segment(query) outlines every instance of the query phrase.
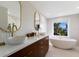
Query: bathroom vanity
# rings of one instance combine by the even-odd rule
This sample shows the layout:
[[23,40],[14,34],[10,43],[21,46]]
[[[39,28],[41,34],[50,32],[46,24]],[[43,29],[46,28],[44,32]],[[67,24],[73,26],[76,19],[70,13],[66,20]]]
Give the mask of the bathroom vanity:
[[46,37],[42,38],[36,42],[35,42],[30,45],[26,47],[25,47],[19,51],[9,56],[15,57],[13,56],[17,57],[28,56],[36,57],[45,56],[46,52],[47,53],[49,46],[48,39],[49,39],[47,35]]
[[45,56],[48,50],[49,46],[49,39],[48,35],[43,35],[45,36],[40,36],[36,37],[26,38],[26,40],[24,41],[25,42],[19,45],[6,45],[1,48],[0,46],[0,56],[4,57],[2,56],[7,57],[7,56],[10,57],[41,57]]

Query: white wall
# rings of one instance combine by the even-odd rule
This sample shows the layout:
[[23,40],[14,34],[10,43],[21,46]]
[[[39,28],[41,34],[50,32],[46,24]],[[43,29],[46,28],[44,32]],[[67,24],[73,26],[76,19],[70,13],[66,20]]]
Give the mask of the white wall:
[[52,24],[53,26],[53,21],[51,19],[47,19],[47,32],[48,34],[53,35],[53,29],[52,31],[53,27]]
[[40,15],[40,28],[39,32],[42,33],[47,33],[47,23],[46,18],[42,15]]
[[74,38],[78,40],[78,46],[79,44],[79,14],[77,15],[73,15],[69,17],[70,21],[69,30],[69,36],[72,38]]
[[[17,35],[24,35],[30,32],[35,31],[34,26],[34,12],[37,10],[32,6],[33,5],[28,2],[22,2],[22,23],[21,28],[17,33]],[[44,16],[41,15],[40,17],[41,21],[41,26],[43,26],[43,28],[39,31],[42,32],[46,32],[45,28],[46,30],[46,21],[44,20],[46,20]]]
[[[65,21],[68,22],[68,35],[70,38],[73,38],[75,39],[78,40],[78,43],[79,43],[79,14],[76,14],[76,15],[64,16],[64,17],[59,17],[54,19],[49,19],[47,21],[52,22],[52,24],[50,24],[48,23],[48,33],[49,33],[49,31],[52,31],[52,33],[55,31],[53,30],[54,29],[54,26],[53,26],[54,22],[60,22],[64,20]],[[50,27],[50,28],[49,27]],[[50,33],[51,33],[51,32]],[[53,34],[52,35],[53,35]]]

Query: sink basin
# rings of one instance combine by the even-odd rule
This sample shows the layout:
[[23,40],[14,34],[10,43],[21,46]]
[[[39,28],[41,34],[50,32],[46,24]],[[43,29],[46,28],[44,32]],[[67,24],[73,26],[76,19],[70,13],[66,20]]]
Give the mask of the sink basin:
[[23,43],[25,39],[25,36],[18,36],[14,37],[9,37],[7,41],[7,44],[15,45]]

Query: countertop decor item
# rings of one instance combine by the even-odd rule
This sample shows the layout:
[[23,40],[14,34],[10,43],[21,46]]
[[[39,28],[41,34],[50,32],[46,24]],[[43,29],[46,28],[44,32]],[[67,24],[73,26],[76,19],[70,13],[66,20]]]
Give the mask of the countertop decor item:
[[30,37],[32,37],[36,36],[36,33],[34,32],[30,32],[32,33],[28,33],[25,35],[29,38]]

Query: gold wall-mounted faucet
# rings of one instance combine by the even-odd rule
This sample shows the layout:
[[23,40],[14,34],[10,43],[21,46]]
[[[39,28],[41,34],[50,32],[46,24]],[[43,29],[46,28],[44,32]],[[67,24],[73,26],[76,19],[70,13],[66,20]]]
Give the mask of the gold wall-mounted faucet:
[[[13,37],[14,33],[17,29],[17,25],[16,27],[15,23],[11,24],[9,24],[7,28],[9,30],[9,34],[10,32],[12,37]],[[12,25],[12,26],[11,27],[11,25]]]

